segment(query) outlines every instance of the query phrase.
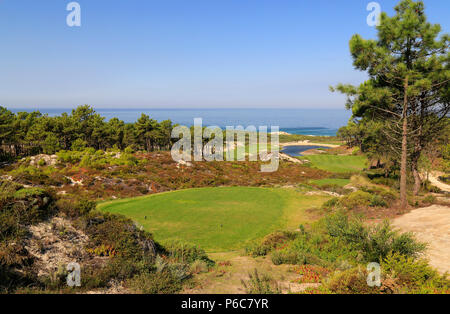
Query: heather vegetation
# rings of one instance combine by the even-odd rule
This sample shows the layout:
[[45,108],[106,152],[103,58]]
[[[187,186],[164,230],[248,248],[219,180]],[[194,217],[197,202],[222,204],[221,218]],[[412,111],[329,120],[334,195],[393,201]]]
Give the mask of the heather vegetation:
[[[430,244],[419,241],[415,234],[400,231],[389,220],[419,208],[432,205],[449,205],[443,182],[448,182],[450,163],[448,35],[439,36],[440,27],[427,23],[422,1],[401,0],[394,17],[382,16],[378,40],[365,40],[355,34],[350,44],[355,67],[368,72],[369,80],[358,87],[340,84],[336,89],[348,95],[348,109],[352,109],[353,115],[348,125],[340,129],[337,137],[326,137],[280,134],[280,143],[303,141],[342,146],[318,150],[297,158],[281,158],[278,170],[272,173],[260,172],[262,161],[175,162],[168,151],[173,143],[170,135],[174,126],[171,121],[158,122],[143,114],[135,123],[126,123],[116,118],[107,121],[88,106],[78,107],[68,114],[52,117],[35,112],[15,114],[0,106],[0,265],[0,293],[169,293],[209,291],[234,281],[233,272],[239,274],[238,289],[217,292],[276,293],[294,292],[311,293],[450,293],[449,275],[436,270],[426,258]],[[81,265],[81,287],[67,287],[67,264],[74,261]],[[380,286],[367,285],[368,263],[378,263],[381,268]],[[252,150],[247,137],[240,146],[246,156]],[[268,273],[256,270],[249,272],[249,265],[264,265]],[[284,286],[286,277],[300,289],[292,291]],[[433,185],[429,180],[436,169],[441,171]],[[281,273],[277,280],[271,275]]]

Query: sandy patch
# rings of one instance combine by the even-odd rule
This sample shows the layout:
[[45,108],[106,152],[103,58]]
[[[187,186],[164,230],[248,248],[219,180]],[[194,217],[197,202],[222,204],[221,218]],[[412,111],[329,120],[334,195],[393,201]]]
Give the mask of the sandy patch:
[[417,209],[393,220],[393,225],[401,230],[405,232],[413,232],[419,241],[426,242],[429,246],[425,256],[429,259],[431,265],[443,273],[446,272],[450,272],[450,206],[443,206],[435,205],[430,207]]

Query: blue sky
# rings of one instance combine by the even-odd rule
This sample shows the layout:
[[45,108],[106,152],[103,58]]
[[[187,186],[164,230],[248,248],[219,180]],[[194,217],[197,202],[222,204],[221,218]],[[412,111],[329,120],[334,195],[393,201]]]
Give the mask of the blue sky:
[[[347,42],[355,32],[367,37],[375,37],[375,30],[366,24],[368,0],[154,0],[80,0],[82,26],[71,28],[66,25],[68,0],[0,0],[0,104],[9,108],[30,108],[71,107],[81,104],[89,104],[99,108],[296,108],[341,108],[345,105],[343,96],[329,92],[327,87],[339,82],[357,83],[366,78],[364,74],[353,70]],[[449,32],[450,2],[445,0],[425,0],[429,20],[442,25],[443,31]],[[379,0],[382,9],[391,14],[397,1]]]

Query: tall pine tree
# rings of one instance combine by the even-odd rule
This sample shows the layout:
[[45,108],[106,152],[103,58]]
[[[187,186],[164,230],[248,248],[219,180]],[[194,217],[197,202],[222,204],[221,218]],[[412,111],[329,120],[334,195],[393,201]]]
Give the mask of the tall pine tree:
[[426,20],[423,1],[403,0],[395,8],[396,13],[392,18],[382,13],[378,29],[378,38],[374,40],[365,40],[359,35],[354,35],[350,42],[350,48],[355,68],[367,72],[370,78],[358,87],[339,84],[336,89],[348,96],[347,107],[352,109],[354,117],[387,121],[385,133],[391,140],[390,151],[399,154],[401,166],[400,179],[401,208],[407,208],[407,178],[408,164],[411,168],[416,182],[414,192],[417,193],[420,186],[420,179],[417,160],[426,144],[448,119],[446,118],[450,109],[449,101],[450,73],[449,63],[450,59],[448,34],[440,35],[441,29],[440,25],[432,25]]

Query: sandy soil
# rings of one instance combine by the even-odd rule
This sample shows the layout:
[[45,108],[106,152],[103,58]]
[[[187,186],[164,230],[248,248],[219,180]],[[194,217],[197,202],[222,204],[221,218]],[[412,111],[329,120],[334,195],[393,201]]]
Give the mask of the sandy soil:
[[403,231],[408,232],[413,232],[420,241],[428,243],[428,248],[425,256],[429,259],[431,265],[443,273],[448,272],[450,273],[450,206],[434,205],[430,207],[417,209],[393,220],[393,225]]
[[277,281],[283,293],[297,293],[302,291],[309,287],[317,287],[319,284],[301,284],[294,282],[299,279],[299,275],[294,272],[294,266],[288,265],[273,265],[269,257],[254,258],[246,256],[242,256],[237,252],[230,252],[226,253],[221,253],[209,254],[211,258],[217,262],[218,266],[213,270],[207,273],[196,275],[195,285],[184,290],[183,293],[202,294],[221,293],[234,294],[245,294],[246,292],[241,280],[248,280],[249,273],[253,273],[256,268],[260,275],[267,274],[273,279]]
[[431,183],[432,184],[437,187],[443,191],[448,192],[450,193],[450,185],[444,183],[440,181],[436,175],[432,173],[431,172],[428,176],[428,178]]

